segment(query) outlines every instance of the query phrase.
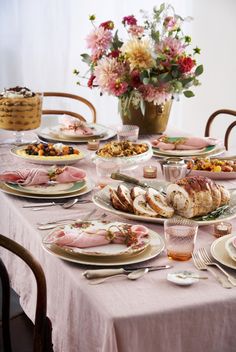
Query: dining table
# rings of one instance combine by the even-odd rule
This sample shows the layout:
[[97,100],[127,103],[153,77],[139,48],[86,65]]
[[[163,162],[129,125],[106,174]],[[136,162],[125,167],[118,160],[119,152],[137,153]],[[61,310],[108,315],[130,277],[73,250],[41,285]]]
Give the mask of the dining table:
[[[160,265],[170,265],[171,269],[151,271],[138,280],[129,280],[123,275],[94,286],[82,275],[87,269],[101,268],[98,266],[66,261],[46,251],[42,244],[42,239],[50,230],[38,230],[38,223],[49,222],[59,219],[79,219],[84,217],[94,209],[93,218],[100,218],[105,211],[92,203],[78,203],[66,210],[60,205],[45,207],[37,211],[23,206],[27,204],[40,203],[40,201],[8,194],[0,191],[0,233],[16,241],[29,250],[42,266],[46,277],[47,287],[47,314],[52,323],[53,348],[55,352],[205,352],[235,352],[236,310],[236,286],[225,290],[209,271],[198,272],[192,260],[184,261],[176,261],[169,259],[165,250],[153,258],[141,263],[132,264],[136,267]],[[36,287],[32,273],[18,258],[12,258],[12,254],[1,248],[0,254],[7,266],[10,274],[12,287],[19,294],[22,307],[31,320],[34,322]],[[115,182],[111,179],[98,177],[92,158],[94,152],[87,150],[87,144],[80,144],[79,149],[86,151],[86,158],[73,165],[86,171],[88,177],[92,183],[91,191],[82,198],[90,201],[92,196],[98,192],[102,183]],[[1,144],[0,149],[0,171],[19,168],[29,168],[36,166],[9,153],[12,145]],[[179,286],[167,280],[168,273],[175,272],[180,270],[189,270],[207,276],[208,280],[201,280],[189,286]],[[213,225],[199,226],[195,249],[203,247],[209,251],[212,243],[215,239],[213,235]],[[157,166],[157,178],[163,180],[161,169],[157,159],[153,158],[131,170],[129,175],[143,179],[143,164]],[[142,221],[128,220],[132,224],[142,224],[156,232],[164,239],[164,228],[162,223],[146,223]],[[125,222],[122,216],[106,212],[106,220]],[[220,180],[216,181],[230,189],[236,187],[236,180]],[[236,278],[236,270],[225,267],[228,272]],[[231,220],[233,234],[236,230],[236,219]],[[222,273],[215,269],[224,280]]]

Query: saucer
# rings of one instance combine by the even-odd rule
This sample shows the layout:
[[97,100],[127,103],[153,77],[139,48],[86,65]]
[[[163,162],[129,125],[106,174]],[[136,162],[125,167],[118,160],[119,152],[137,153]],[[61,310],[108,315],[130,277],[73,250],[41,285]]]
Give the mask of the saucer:
[[[199,281],[199,278],[197,278],[198,274],[194,272],[185,270],[181,270],[183,271],[172,272],[174,273],[168,273],[167,278],[167,280],[181,286],[188,286]],[[183,275],[187,277],[179,277],[179,275]],[[192,277],[190,276],[195,276],[197,277]]]

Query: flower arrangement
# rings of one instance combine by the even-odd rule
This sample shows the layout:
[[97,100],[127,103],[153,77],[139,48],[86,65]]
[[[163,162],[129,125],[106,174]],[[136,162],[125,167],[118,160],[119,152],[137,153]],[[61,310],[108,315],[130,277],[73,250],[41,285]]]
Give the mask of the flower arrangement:
[[[114,24],[111,20],[101,23],[98,27],[94,25],[95,15],[90,16],[93,29],[86,39],[90,54],[82,54],[82,60],[88,64],[90,76],[87,85],[91,88],[96,87],[100,88],[101,94],[105,93],[118,97],[124,110],[128,110],[131,103],[136,110],[140,107],[144,115],[146,102],[161,105],[182,93],[187,97],[191,97],[195,95],[189,88],[200,84],[198,78],[203,71],[203,65],[197,66],[196,55],[201,53],[197,46],[188,54],[187,50],[191,44],[191,37],[184,35],[181,27],[185,19],[176,14],[172,6],[163,4],[158,8],[154,7],[151,18],[142,10],[143,22],[141,26],[133,15],[123,17],[122,23],[127,32],[127,41],[122,41],[119,36]],[[76,75],[80,73],[75,69]]]

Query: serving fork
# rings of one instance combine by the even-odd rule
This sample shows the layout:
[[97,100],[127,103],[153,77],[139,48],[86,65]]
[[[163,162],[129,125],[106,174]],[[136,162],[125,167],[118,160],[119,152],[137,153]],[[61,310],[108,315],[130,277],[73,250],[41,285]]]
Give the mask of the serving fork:
[[202,258],[204,262],[207,266],[215,266],[226,276],[230,283],[234,286],[236,286],[236,278],[235,278],[229,274],[216,262],[211,258],[205,248],[200,248],[199,251],[199,253]]
[[213,270],[206,265],[200,256],[198,252],[194,252],[193,254],[192,252],[192,257],[195,267],[199,270],[206,270],[210,271],[215,278],[224,288],[228,288],[228,289],[233,287],[232,284],[231,284],[225,280],[224,280]]

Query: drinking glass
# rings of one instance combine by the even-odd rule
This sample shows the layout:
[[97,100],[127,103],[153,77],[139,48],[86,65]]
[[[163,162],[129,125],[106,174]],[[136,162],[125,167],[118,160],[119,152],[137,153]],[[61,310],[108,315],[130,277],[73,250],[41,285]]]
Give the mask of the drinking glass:
[[138,140],[139,132],[139,127],[135,125],[123,125],[120,127],[118,127],[117,132],[117,138],[119,142],[123,141],[127,141],[127,140],[132,142],[136,142]]
[[196,222],[191,220],[179,218],[173,218],[165,221],[164,224],[164,228],[166,248],[169,259],[177,260],[181,261],[185,261],[189,260],[192,256],[192,252],[193,252],[197,234],[198,226]]

